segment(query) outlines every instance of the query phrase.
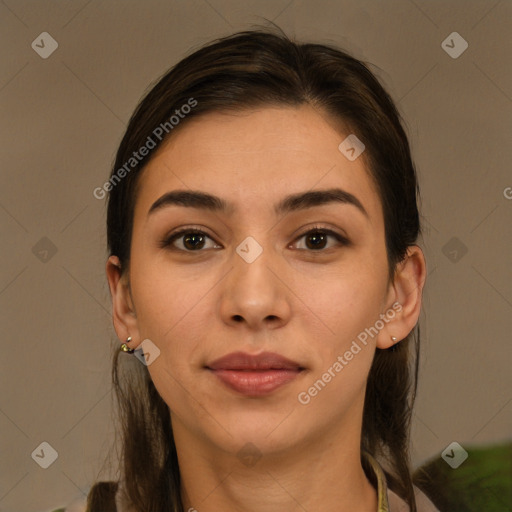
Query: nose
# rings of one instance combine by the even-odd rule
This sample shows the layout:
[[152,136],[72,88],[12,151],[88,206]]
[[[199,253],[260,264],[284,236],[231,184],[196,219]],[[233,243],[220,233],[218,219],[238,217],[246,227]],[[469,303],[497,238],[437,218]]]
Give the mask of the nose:
[[220,312],[223,322],[232,326],[242,324],[249,330],[254,332],[266,329],[274,329],[284,326],[289,321],[291,309],[291,290],[286,284],[283,263],[279,261],[279,257],[270,249],[263,248],[262,252],[253,260],[244,256],[243,252],[234,252],[231,260],[232,268],[223,281],[220,302]]

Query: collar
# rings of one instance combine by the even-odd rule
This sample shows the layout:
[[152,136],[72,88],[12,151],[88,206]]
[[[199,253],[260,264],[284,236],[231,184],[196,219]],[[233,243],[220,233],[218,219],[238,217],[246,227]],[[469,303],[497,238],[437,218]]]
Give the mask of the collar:
[[389,505],[387,483],[385,474],[383,470],[377,461],[368,453],[364,451],[364,456],[369,463],[372,468],[377,480],[377,485],[378,505],[377,512],[390,512]]

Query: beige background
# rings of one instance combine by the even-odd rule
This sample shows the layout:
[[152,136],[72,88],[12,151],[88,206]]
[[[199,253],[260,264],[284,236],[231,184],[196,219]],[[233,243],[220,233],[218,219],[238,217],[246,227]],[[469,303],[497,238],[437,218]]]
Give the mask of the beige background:
[[[100,465],[112,439],[110,379],[110,349],[118,344],[111,326],[109,295],[105,275],[105,201],[94,199],[92,190],[104,183],[130,114],[147,87],[179,59],[209,40],[271,19],[296,38],[338,45],[371,64],[396,101],[407,123],[422,190],[425,234],[422,244],[426,254],[429,273],[421,322],[423,350],[419,394],[413,432],[413,457],[415,464],[436,456],[454,439],[466,447],[508,439],[512,431],[511,332],[512,291],[510,225],[512,206],[511,146],[512,74],[510,69],[512,1],[490,1],[347,1],[275,0],[69,1],[3,0],[0,4],[0,92],[2,143],[0,189],[1,264],[0,299],[2,347],[0,393],[0,512],[38,512],[62,505],[85,492],[96,478],[110,478]],[[58,459],[46,470],[35,463],[30,454],[45,440],[58,452]],[[45,30],[58,42],[58,50],[43,60],[30,45]],[[470,44],[467,50],[455,60],[440,45],[455,30]]]

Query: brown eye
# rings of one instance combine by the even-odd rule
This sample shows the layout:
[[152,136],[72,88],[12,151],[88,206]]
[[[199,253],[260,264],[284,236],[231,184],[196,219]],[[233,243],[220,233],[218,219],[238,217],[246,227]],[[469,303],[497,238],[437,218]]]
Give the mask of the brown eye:
[[[167,247],[176,250],[180,250],[188,252],[200,252],[205,246],[207,239],[214,241],[207,234],[202,231],[198,230],[185,229],[173,234],[161,242],[161,247]],[[220,246],[214,244],[216,247],[207,247],[205,248],[216,248]],[[178,245],[174,242],[180,242]]]
[[325,249],[333,248],[333,246],[327,247],[329,238],[334,239],[338,242],[334,245],[342,246],[349,245],[349,241],[344,237],[334,231],[326,229],[314,228],[300,236],[297,240],[304,238],[306,239],[305,247],[297,247],[301,250],[318,251]]
[[320,249],[325,248],[327,241],[328,236],[324,233],[320,232],[312,232],[306,236],[306,245],[311,249]]

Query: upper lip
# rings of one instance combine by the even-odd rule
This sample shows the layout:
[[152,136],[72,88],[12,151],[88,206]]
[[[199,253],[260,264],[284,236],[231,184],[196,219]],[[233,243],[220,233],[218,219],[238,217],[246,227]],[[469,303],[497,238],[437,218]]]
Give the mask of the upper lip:
[[212,370],[268,370],[272,369],[299,370],[305,369],[300,364],[273,352],[263,352],[257,355],[253,355],[242,352],[235,352],[224,356],[206,365],[206,367]]

